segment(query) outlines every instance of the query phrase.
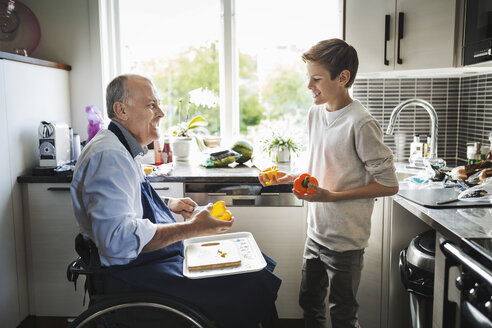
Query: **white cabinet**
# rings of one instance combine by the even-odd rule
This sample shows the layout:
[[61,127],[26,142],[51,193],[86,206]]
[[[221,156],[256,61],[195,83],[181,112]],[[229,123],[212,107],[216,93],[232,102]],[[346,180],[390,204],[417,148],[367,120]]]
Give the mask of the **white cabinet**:
[[[75,237],[79,232],[73,212],[72,203],[68,183],[28,183],[23,185],[24,220],[26,237],[26,250],[29,291],[30,314],[38,316],[77,316],[85,309],[82,304],[85,278],[81,277],[78,282],[76,292],[72,283],[68,282],[66,275],[67,265],[78,256],[75,250]],[[152,183],[153,186],[162,197],[183,197],[183,183]],[[179,215],[176,220],[183,220]],[[9,290],[6,286],[5,290]]]
[[268,255],[277,262],[274,273],[278,275],[282,280],[276,303],[277,310],[280,318],[302,318],[302,311],[298,303],[299,287],[300,287],[303,252],[306,236],[307,218],[307,206],[299,207],[264,207],[258,206],[254,207],[228,206],[235,219],[234,225],[229,232],[240,232],[244,231],[251,232],[261,251]]
[[1,213],[0,228],[0,310],[1,327],[15,327],[29,314],[26,269],[22,198],[20,185],[16,181],[17,177],[25,173],[37,164],[38,134],[38,127],[41,120],[71,123],[70,112],[69,77],[69,71],[62,69],[9,60],[1,58],[0,63],[0,137],[2,141],[2,157],[0,186],[0,209]]
[[455,56],[456,52],[456,0],[377,0],[373,1],[357,0],[346,0],[345,23],[345,40],[357,50],[359,58],[359,72],[363,73],[436,68],[452,67],[456,66]]
[[[19,322],[19,305],[18,284],[16,260],[16,254],[13,213],[11,193],[12,191],[12,183],[10,173],[11,169],[9,159],[4,157],[0,162],[0,203],[0,291],[0,318],[2,318],[2,324],[6,327],[15,327]],[[5,94],[4,65],[0,64],[0,140],[4,141],[2,149],[5,156],[10,152],[9,143],[4,142],[9,138],[8,132],[7,113],[5,101]]]
[[78,256],[74,246],[76,236],[79,232],[73,212],[69,184],[28,183],[23,185],[25,230],[26,234],[26,248],[30,310],[30,314],[38,316],[76,316],[84,310],[82,304],[84,289],[84,278],[79,279],[76,292],[72,283],[67,280],[66,271],[68,264]]

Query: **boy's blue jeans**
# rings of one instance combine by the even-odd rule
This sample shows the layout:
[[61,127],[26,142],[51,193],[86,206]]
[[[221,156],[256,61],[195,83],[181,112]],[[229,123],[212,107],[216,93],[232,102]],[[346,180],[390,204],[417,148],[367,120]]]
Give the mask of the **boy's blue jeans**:
[[299,302],[304,311],[305,328],[326,328],[326,306],[325,301],[329,287],[329,305],[332,328],[349,328],[359,327],[357,312],[359,307],[356,297],[362,270],[364,249],[342,252],[335,252],[316,243],[308,237],[305,246]]

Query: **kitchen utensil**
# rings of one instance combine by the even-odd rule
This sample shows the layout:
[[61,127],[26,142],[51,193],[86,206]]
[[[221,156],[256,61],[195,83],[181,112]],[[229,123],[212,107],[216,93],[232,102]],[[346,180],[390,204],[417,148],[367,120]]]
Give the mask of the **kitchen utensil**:
[[436,201],[436,205],[442,205],[447,204],[458,201],[458,198],[451,198],[451,199],[443,201],[437,202]]
[[39,21],[33,12],[25,5],[19,1],[14,1],[0,0],[0,51],[2,51],[24,55],[31,55],[32,53],[38,46],[41,38],[41,31]]

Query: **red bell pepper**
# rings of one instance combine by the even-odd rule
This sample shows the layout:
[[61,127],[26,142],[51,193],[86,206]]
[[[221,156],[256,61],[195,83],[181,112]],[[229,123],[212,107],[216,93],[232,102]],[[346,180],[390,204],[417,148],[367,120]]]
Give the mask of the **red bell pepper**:
[[316,193],[317,192],[313,189],[308,187],[308,183],[310,183],[316,186],[318,186],[318,182],[316,178],[306,173],[304,173],[299,176],[294,182],[293,186],[296,193],[303,195],[312,195]]

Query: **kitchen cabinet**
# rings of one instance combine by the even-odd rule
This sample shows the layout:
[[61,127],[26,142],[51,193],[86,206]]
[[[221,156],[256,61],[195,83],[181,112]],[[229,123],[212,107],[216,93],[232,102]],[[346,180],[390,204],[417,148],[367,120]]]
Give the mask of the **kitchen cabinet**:
[[373,213],[371,219],[371,235],[366,249],[364,255],[364,264],[358,294],[358,300],[360,305],[359,314],[359,321],[362,327],[381,327],[381,312],[383,277],[381,274],[383,263],[382,251],[383,247],[383,239],[385,219],[385,206],[388,202],[388,198],[375,198]]
[[[10,165],[10,161],[4,158],[0,163],[0,194],[0,263],[0,291],[0,318],[2,318],[2,323],[7,327],[15,327],[19,321],[19,303],[17,270],[13,212],[11,194],[11,180],[10,173],[11,169]],[[0,95],[0,139],[4,141],[8,139],[8,131],[7,114],[5,101],[6,97],[5,93],[4,66],[0,62]],[[5,156],[9,153],[9,143],[5,141],[2,148]]]
[[78,229],[72,207],[69,184],[51,183],[30,183],[23,185],[24,219],[26,238],[26,251],[30,310],[30,314],[38,316],[76,316],[85,310],[82,303],[84,292],[84,279],[79,279],[76,292],[73,284],[66,279],[66,271],[68,264],[78,256],[75,250],[74,244]]
[[[2,321],[2,327],[15,327],[29,314],[25,246],[23,220],[23,212],[21,188],[16,181],[17,177],[38,164],[38,127],[41,120],[71,123],[70,112],[69,79],[69,67],[59,68],[54,63],[43,61],[36,64],[5,59],[5,53],[0,53],[0,133],[3,155],[1,167],[0,190],[0,209],[1,213],[0,228],[0,288],[0,317]],[[8,57],[34,61],[34,59],[7,53]]]
[[[24,219],[26,238],[26,249],[29,302],[30,314],[38,316],[76,316],[86,309],[82,303],[84,292],[84,278],[79,279],[76,292],[73,284],[66,279],[66,271],[68,264],[78,256],[74,247],[75,237],[79,232],[73,212],[69,183],[25,183],[23,187]],[[183,197],[183,183],[152,183],[161,196],[174,197]]]
[[383,246],[383,257],[385,261],[382,272],[383,278],[382,321],[380,327],[385,328],[397,327],[406,328],[410,328],[411,324],[410,312],[409,295],[402,283],[399,268],[399,255],[401,250],[407,248],[413,238],[417,235],[431,229],[427,224],[420,220],[396,202],[390,197],[388,197],[388,217]]
[[455,57],[457,44],[456,11],[456,0],[378,0],[374,1],[352,0],[346,0],[345,23],[345,40],[357,49],[359,60],[359,73],[384,72],[406,70],[452,67],[457,66]]
[[276,207],[246,206],[228,206],[229,210],[233,213],[235,221],[233,227],[229,232],[240,232],[244,231],[251,232],[261,251],[274,259],[277,263],[274,273],[278,275],[282,280],[276,303],[277,310],[280,318],[287,319],[302,318],[302,311],[298,303],[298,298],[301,276],[302,258],[306,236],[307,220],[307,205],[302,206]]

